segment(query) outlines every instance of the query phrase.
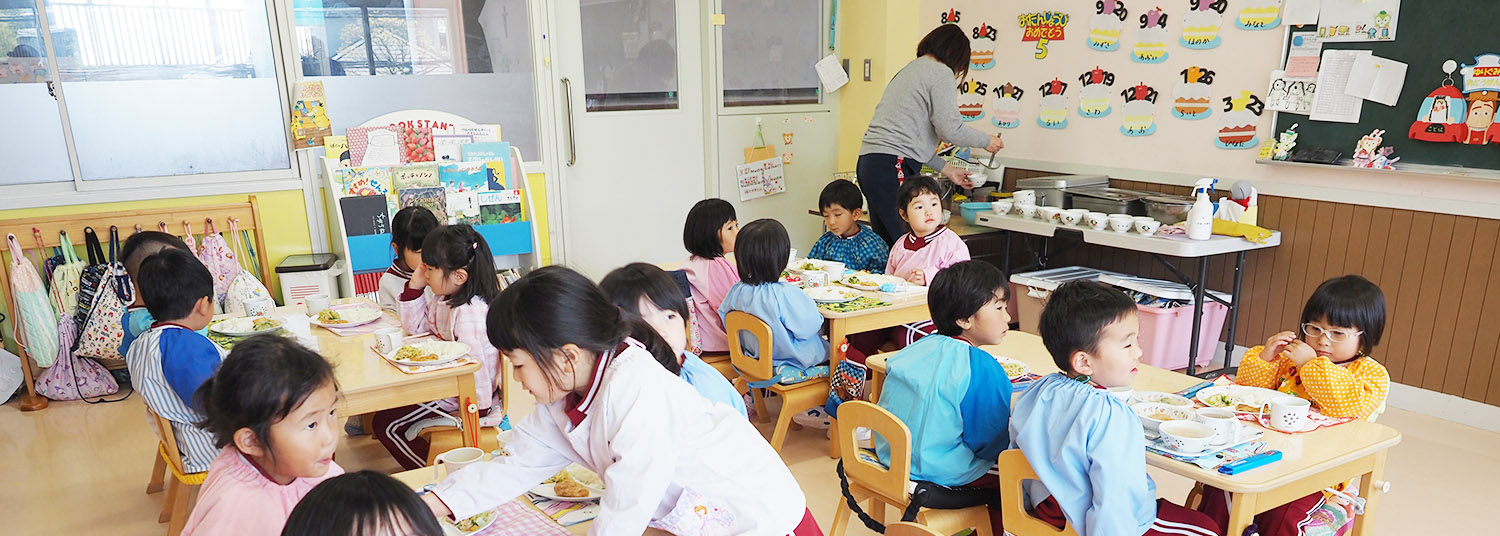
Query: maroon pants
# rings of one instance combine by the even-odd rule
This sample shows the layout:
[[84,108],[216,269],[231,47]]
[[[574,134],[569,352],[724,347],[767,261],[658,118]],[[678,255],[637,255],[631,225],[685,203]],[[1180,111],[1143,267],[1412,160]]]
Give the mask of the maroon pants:
[[[966,485],[966,487],[972,487],[990,489],[995,489],[998,495],[1000,484],[998,479],[998,475],[991,473],[986,473],[974,481]],[[1006,534],[1003,528],[1003,518],[1002,511],[994,508],[989,508],[989,516],[993,534],[997,536],[1002,536]]]
[[[1310,515],[1322,505],[1324,498],[1322,491],[1309,495],[1256,515],[1254,521],[1261,536],[1298,536],[1301,532],[1301,525],[1307,522]],[[1205,486],[1201,510],[1210,517],[1221,532],[1227,532],[1230,510],[1228,493],[1211,486]]]
[[[1222,529],[1217,527],[1213,519],[1203,513],[1184,507],[1163,499],[1157,499],[1157,517],[1144,536],[1222,536]],[[1034,513],[1036,517],[1060,529],[1065,526],[1065,517],[1058,504],[1051,496],[1038,503]]]
[[824,536],[824,534],[818,526],[814,518],[809,509],[806,509],[804,516],[799,524],[789,536]]

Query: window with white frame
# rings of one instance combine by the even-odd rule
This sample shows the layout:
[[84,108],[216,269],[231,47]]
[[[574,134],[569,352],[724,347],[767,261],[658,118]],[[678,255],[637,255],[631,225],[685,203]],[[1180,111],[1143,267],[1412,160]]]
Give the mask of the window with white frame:
[[727,23],[724,28],[722,45],[723,103],[727,107],[792,104],[816,104],[821,102],[819,82],[813,65],[826,53],[822,41],[823,2],[804,0],[723,0],[723,10]]
[[389,112],[408,109],[430,109],[452,113],[479,123],[502,125],[502,138],[520,148],[526,159],[539,159],[530,12],[527,0],[292,0],[300,68],[304,78],[323,82],[328,100],[326,104],[335,133]]

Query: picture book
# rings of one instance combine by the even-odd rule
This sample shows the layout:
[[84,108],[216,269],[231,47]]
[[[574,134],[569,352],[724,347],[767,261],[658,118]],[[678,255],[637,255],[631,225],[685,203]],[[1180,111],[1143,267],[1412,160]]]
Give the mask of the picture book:
[[294,137],[294,147],[299,149],[322,146],[326,137],[332,134],[331,124],[324,107],[326,99],[322,82],[297,82],[295,89],[297,97],[292,107],[292,129]]
[[508,185],[512,183],[509,169],[505,160],[486,161],[484,165],[486,173],[488,190],[500,190],[507,189]]
[[433,133],[433,139],[434,155],[436,161],[450,161],[457,162],[462,160],[461,153],[461,147],[465,144],[473,143],[474,140],[472,135],[464,134],[445,134]]
[[409,188],[432,187],[440,186],[438,178],[438,165],[431,163],[425,164],[412,164],[392,169],[393,179],[393,186],[398,192]]
[[449,221],[446,205],[447,195],[444,188],[438,187],[414,188],[399,191],[400,207],[419,206],[426,208],[434,214],[440,223],[445,223]]
[[461,162],[463,163],[442,164],[439,168],[439,182],[451,192],[482,190],[487,185],[487,175],[482,162]]
[[394,166],[402,164],[400,148],[398,141],[400,135],[396,127],[380,126],[378,127],[351,127],[346,131],[351,153],[351,165],[360,167],[377,166]]
[[399,126],[401,137],[400,142],[402,161],[407,163],[430,162],[435,160],[432,132],[431,126]]
[[509,223],[523,221],[521,209],[521,190],[500,190],[500,191],[479,192],[480,224]]
[[323,138],[326,158],[336,163],[335,167],[349,167],[351,156],[349,152],[349,145],[347,136],[327,136]]
[[466,162],[485,162],[499,160],[504,160],[510,158],[510,144],[505,142],[493,142],[489,143],[473,143],[462,145],[462,160]]
[[385,196],[391,194],[392,188],[391,169],[382,167],[357,167],[342,170],[343,179],[342,196],[365,196],[378,195]]
[[499,125],[454,125],[448,130],[453,134],[463,134],[473,136],[473,142],[480,143],[484,143],[497,142],[501,141],[501,130]]
[[346,230],[348,236],[360,236],[389,233],[389,213],[385,196],[368,196],[346,197],[339,199],[340,206]]
[[482,192],[475,190],[468,190],[457,192],[449,192],[447,202],[448,211],[453,215],[455,223],[460,223],[476,225],[481,223],[479,197]]

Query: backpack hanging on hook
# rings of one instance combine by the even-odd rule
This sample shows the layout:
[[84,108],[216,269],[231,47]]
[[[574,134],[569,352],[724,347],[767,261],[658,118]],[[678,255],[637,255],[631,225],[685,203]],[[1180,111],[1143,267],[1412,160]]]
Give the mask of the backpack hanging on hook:
[[201,248],[196,255],[209,271],[213,279],[213,302],[218,312],[226,312],[228,308],[224,301],[231,284],[240,272],[240,267],[237,262],[237,256],[223,236],[218,232],[211,218],[205,220],[206,226]]
[[89,313],[78,334],[76,356],[100,359],[124,359],[118,350],[124,338],[123,318],[127,306],[134,302],[134,290],[122,263],[117,258],[119,246],[118,227],[110,226],[110,252],[101,283]]

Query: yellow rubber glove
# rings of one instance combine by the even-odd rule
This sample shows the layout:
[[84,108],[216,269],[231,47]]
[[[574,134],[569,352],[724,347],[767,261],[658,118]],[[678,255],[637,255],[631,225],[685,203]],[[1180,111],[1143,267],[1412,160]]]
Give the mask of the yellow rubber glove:
[[1243,237],[1248,240],[1262,245],[1273,233],[1269,230],[1257,226],[1224,220],[1214,218],[1213,223],[1212,234]]

